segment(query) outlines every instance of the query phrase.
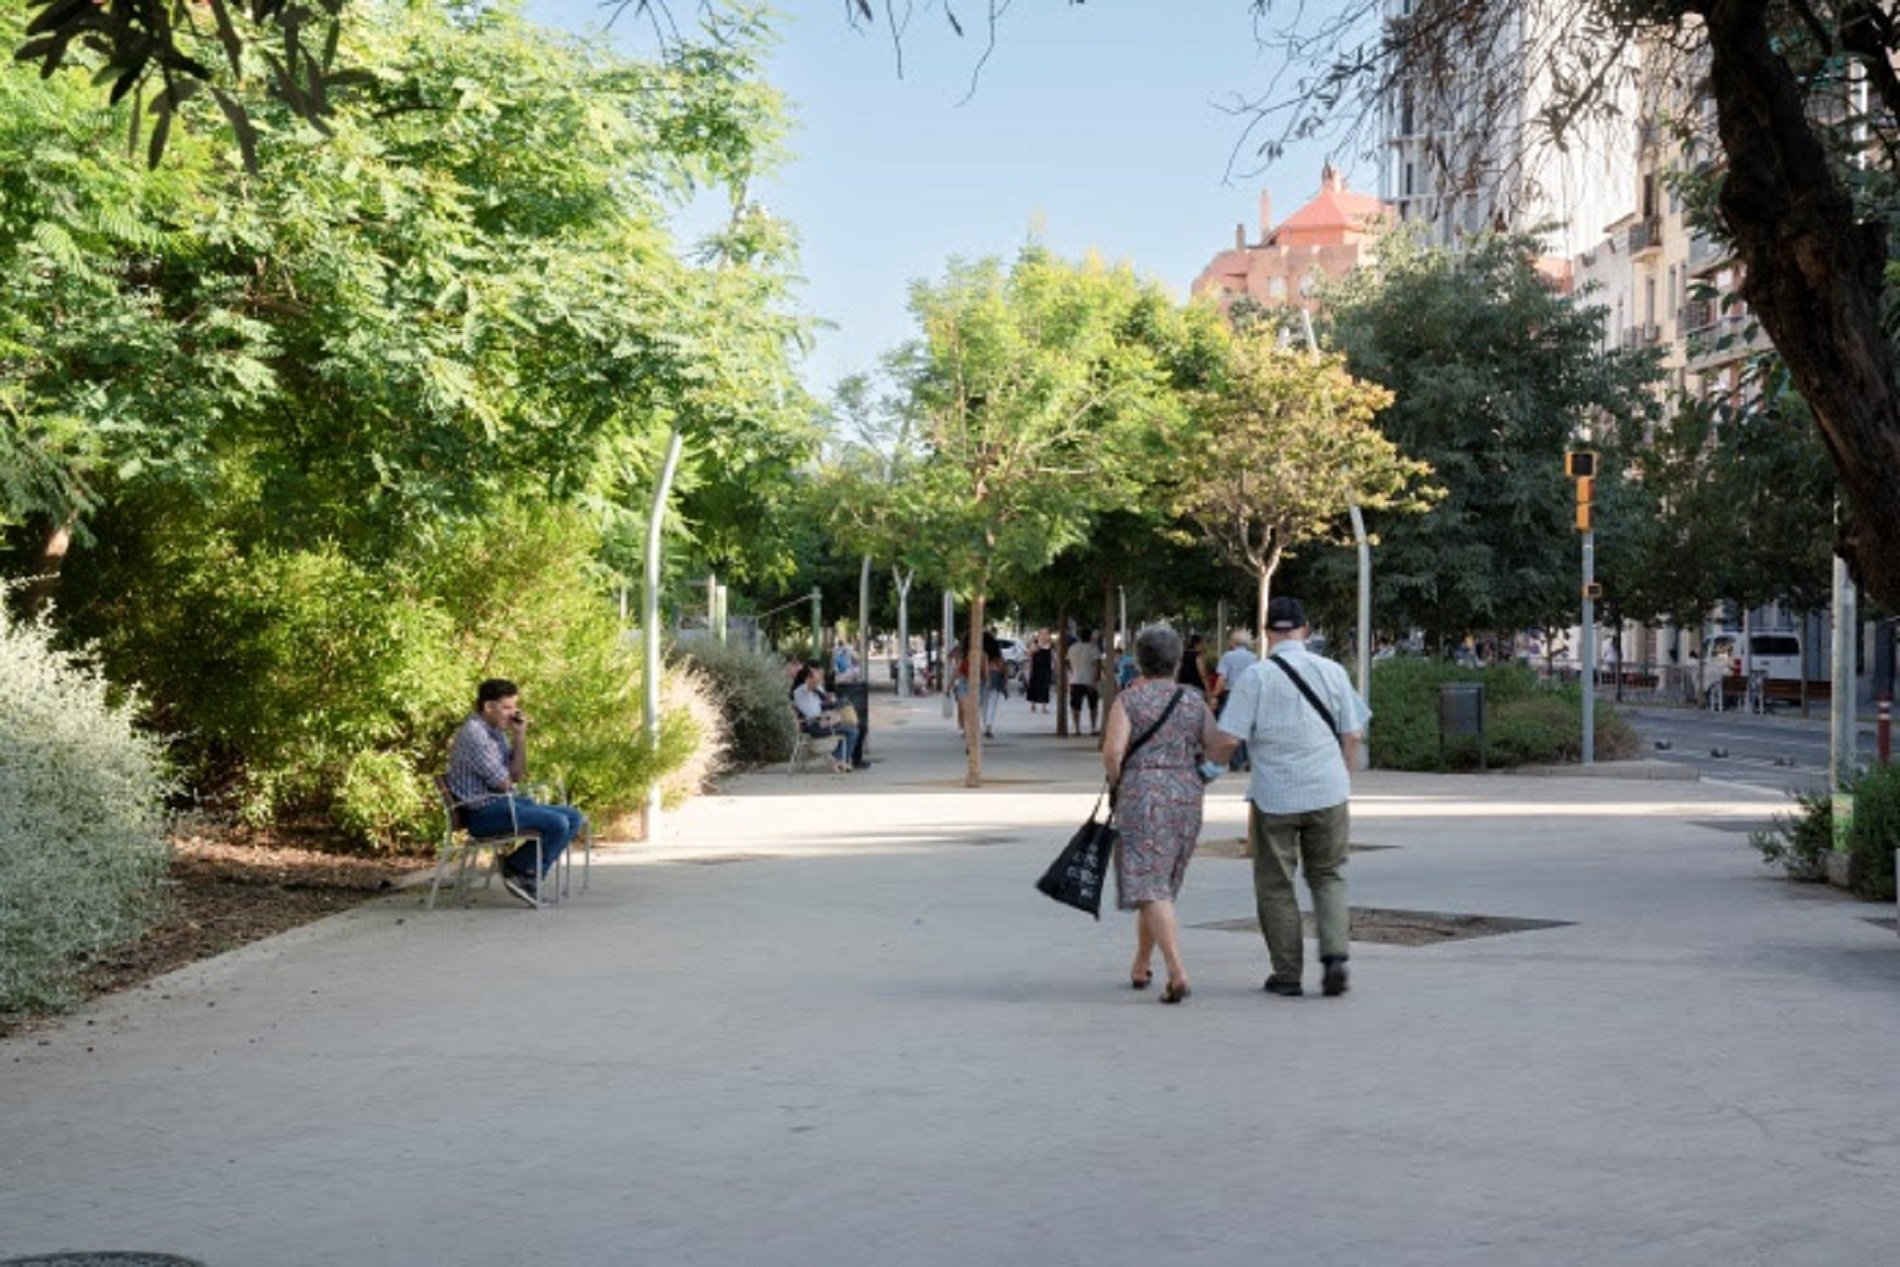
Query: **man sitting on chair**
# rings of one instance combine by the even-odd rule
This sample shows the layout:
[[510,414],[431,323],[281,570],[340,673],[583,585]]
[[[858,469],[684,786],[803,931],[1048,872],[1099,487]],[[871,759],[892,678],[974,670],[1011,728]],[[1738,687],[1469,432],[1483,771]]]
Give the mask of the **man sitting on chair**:
[[538,886],[576,833],[585,826],[585,817],[574,807],[539,803],[514,789],[526,779],[525,738],[529,720],[519,709],[519,687],[506,679],[489,679],[478,686],[475,710],[456,732],[449,754],[447,776],[451,794],[463,811],[465,826],[475,836],[501,835],[515,829],[540,833],[540,872],[536,871],[536,846],[531,842],[520,846],[502,861],[503,880],[508,892],[527,905],[538,905]]

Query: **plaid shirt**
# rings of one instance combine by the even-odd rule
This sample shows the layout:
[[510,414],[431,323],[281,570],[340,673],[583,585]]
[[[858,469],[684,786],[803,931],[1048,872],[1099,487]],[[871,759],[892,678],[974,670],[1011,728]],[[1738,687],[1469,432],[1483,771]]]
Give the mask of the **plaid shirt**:
[[504,731],[490,725],[478,714],[473,714],[463,723],[454,736],[448,759],[447,778],[451,792],[458,802],[467,805],[482,804],[511,789],[510,766],[512,758],[512,747]]

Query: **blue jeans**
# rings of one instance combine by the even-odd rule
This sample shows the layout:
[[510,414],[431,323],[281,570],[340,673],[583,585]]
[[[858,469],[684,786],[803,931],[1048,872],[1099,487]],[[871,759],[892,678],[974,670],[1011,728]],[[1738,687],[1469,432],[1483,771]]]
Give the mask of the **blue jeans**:
[[841,740],[834,748],[834,759],[841,762],[848,762],[855,765],[861,762],[861,731],[859,727],[842,725],[834,727],[825,727],[813,725],[808,732],[814,740],[836,736]]
[[[541,804],[524,795],[514,794],[510,797],[499,796],[466,811],[465,818],[469,831],[477,836],[503,834],[516,827],[523,831],[536,830],[540,833],[541,874],[545,875],[586,821],[583,813],[570,806]],[[535,863],[535,846],[530,843],[518,848],[505,859],[504,865],[511,873],[533,876]],[[509,809],[510,798],[514,806],[512,820]]]

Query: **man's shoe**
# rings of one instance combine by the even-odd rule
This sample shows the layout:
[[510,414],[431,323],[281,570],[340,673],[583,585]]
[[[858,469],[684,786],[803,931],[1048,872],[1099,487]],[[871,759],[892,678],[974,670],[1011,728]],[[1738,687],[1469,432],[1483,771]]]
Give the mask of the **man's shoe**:
[[535,880],[527,876],[510,871],[504,870],[503,875],[504,888],[513,896],[527,906],[538,907],[538,886]]
[[1349,988],[1349,973],[1345,959],[1337,959],[1326,960],[1322,981],[1322,992],[1324,996],[1335,997],[1345,994]]
[[1268,993],[1286,997],[1299,997],[1303,995],[1303,987],[1299,981],[1283,981],[1269,976],[1262,987]]

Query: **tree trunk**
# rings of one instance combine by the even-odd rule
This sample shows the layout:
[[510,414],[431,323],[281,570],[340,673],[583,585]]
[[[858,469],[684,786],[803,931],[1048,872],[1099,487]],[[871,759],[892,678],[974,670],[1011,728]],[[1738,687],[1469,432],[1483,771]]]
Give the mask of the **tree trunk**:
[[1706,0],[1690,6],[1707,20],[1713,89],[1727,168],[1719,202],[1745,271],[1741,291],[1789,368],[1794,384],[1811,407],[1852,509],[1837,533],[1837,547],[1863,589],[1888,607],[1900,608],[1900,498],[1892,493],[1900,468],[1900,400],[1893,355],[1880,323],[1886,226],[1857,223],[1850,198],[1830,170],[1793,73],[1771,43],[1766,5],[1750,0]]
[[969,667],[962,719],[966,743],[967,761],[966,787],[981,787],[982,756],[981,693],[989,670],[982,639],[987,598],[980,589],[971,596],[968,608],[968,633],[965,645],[965,660]]
[[44,612],[56,589],[64,561],[70,549],[72,533],[76,525],[76,516],[70,514],[51,529],[44,541],[35,574],[26,590],[25,613],[28,617],[36,617]]
[[1262,655],[1266,644],[1267,620],[1267,612],[1270,600],[1271,569],[1263,569],[1257,572],[1256,617],[1254,624],[1255,645],[1262,649]]
[[1068,670],[1066,638],[1067,620],[1066,602],[1058,604],[1054,653],[1054,698],[1056,715],[1056,733],[1058,737],[1067,737],[1069,733],[1068,692]]

